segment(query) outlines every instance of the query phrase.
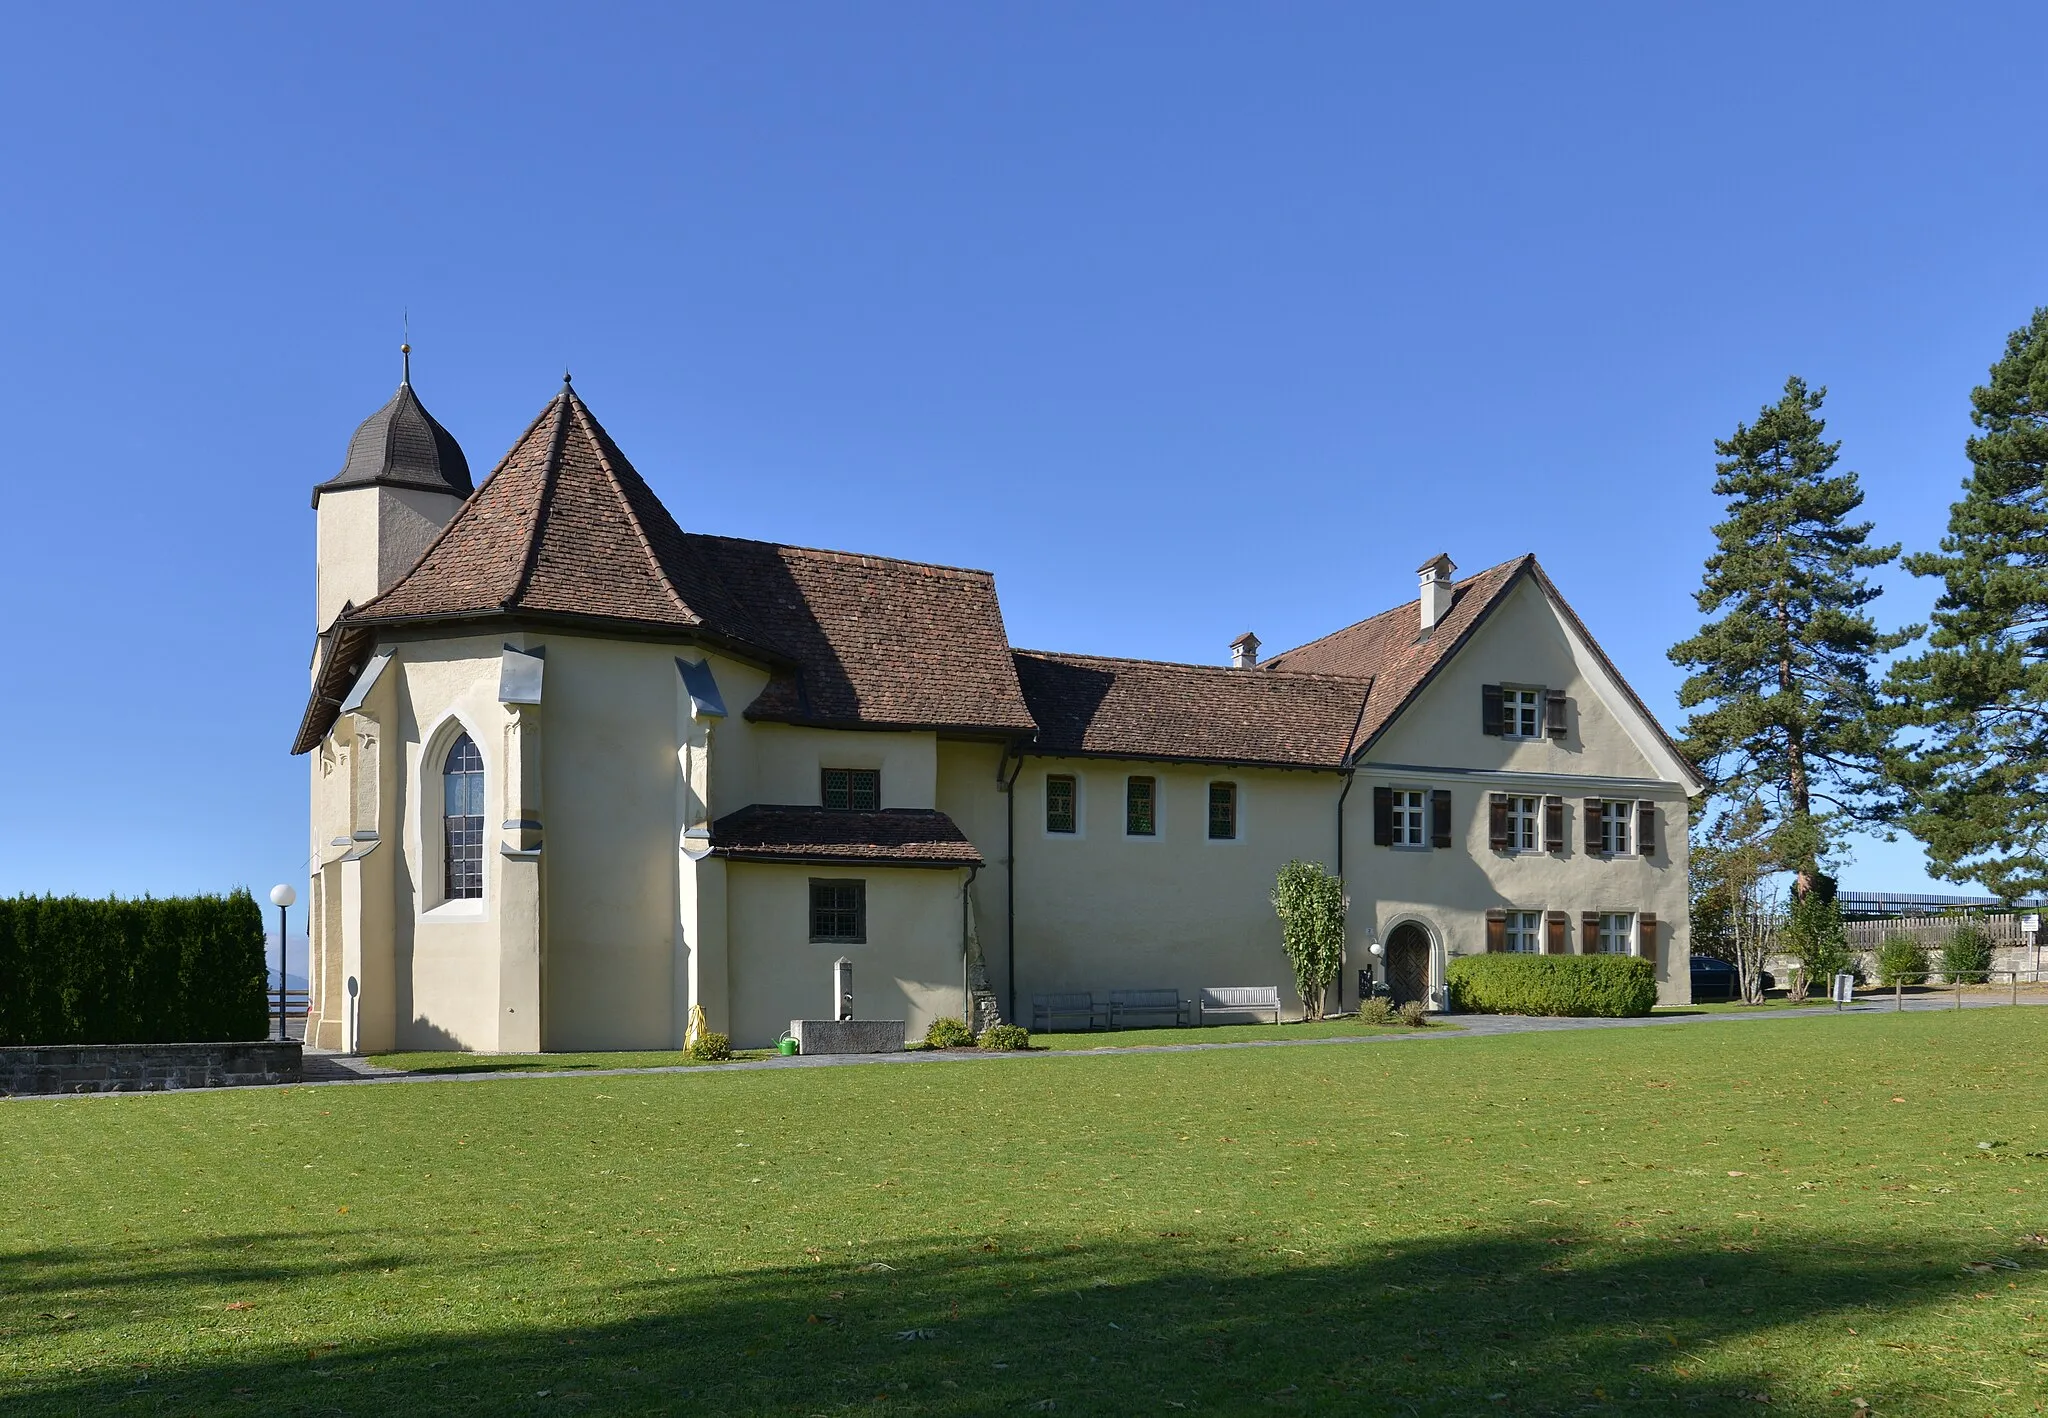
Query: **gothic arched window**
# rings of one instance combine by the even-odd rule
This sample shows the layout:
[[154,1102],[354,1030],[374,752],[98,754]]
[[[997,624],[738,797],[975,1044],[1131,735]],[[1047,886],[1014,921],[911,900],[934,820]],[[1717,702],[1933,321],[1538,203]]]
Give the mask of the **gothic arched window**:
[[481,898],[483,880],[484,784],[482,757],[467,733],[460,735],[450,749],[444,763],[444,841],[446,898],[451,900]]

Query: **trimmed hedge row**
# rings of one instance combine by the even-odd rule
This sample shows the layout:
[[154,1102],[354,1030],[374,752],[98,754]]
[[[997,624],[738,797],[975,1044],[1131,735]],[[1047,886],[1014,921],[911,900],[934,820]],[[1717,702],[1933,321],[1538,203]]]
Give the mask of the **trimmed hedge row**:
[[1448,964],[1447,979],[1453,1009],[1460,1012],[1564,1016],[1630,1017],[1650,1014],[1657,997],[1653,965],[1648,959],[1617,955],[1543,955],[1492,953],[1457,957]]
[[0,898],[0,1045],[114,1044],[253,1040],[264,1038],[269,1013],[262,910],[245,889],[226,895],[134,900],[43,897]]

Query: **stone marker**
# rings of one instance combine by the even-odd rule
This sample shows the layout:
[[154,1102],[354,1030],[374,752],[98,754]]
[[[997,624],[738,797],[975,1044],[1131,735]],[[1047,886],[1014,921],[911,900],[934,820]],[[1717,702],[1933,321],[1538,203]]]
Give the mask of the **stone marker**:
[[898,1052],[903,1051],[906,1034],[906,1022],[902,1020],[799,1020],[791,1020],[789,1030],[804,1055],[862,1054]]

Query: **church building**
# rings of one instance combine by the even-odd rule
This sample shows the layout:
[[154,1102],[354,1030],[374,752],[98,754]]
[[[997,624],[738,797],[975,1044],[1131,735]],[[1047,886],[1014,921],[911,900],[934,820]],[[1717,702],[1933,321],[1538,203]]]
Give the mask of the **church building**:
[[1032,1023],[1033,998],[1056,993],[1278,985],[1285,1012],[1299,1014],[1270,899],[1276,871],[1292,858],[1319,861],[1344,879],[1350,905],[1346,966],[1330,1003],[1355,1004],[1360,972],[1442,1009],[1448,961],[1471,951],[1622,952],[1652,959],[1664,1003],[1687,1000],[1687,802],[1703,783],[1530,555],[1460,578],[1445,554],[1422,563],[1418,597],[1266,660],[1248,632],[1231,644],[1229,665],[1178,664],[1014,648],[989,572],[719,536],[679,525],[567,381],[479,486],[456,439],[428,415],[408,379],[353,435],[341,472],[317,486],[317,634],[310,699],[293,748],[311,762],[310,1044],[335,1049],[599,1050],[679,1048],[694,1010],[741,1047],[771,1044],[795,1018],[831,1018],[833,963],[850,959],[859,1017],[906,1020],[914,1038],[938,1015]]

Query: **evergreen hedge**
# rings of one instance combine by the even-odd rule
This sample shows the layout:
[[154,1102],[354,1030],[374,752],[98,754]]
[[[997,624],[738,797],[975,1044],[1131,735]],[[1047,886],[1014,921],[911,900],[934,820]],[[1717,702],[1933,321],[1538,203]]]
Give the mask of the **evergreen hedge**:
[[42,897],[0,898],[0,1045],[108,1044],[261,1040],[267,1031],[269,1005],[262,910],[245,889],[223,895],[131,900]]
[[1626,1017],[1648,1015],[1657,1001],[1653,964],[1645,958],[1617,955],[1547,955],[1491,953],[1453,958],[1446,976],[1453,1010],[1460,1012],[1564,1016]]

